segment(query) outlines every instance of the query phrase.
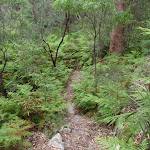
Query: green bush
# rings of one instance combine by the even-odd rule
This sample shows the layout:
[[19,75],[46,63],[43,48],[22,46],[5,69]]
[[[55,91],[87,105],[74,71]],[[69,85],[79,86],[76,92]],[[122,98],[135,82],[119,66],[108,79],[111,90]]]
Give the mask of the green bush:
[[[58,129],[63,123],[63,113],[62,112],[66,110],[67,106],[61,94],[64,88],[72,70],[65,66],[64,61],[58,61],[58,66],[54,69],[49,57],[43,55],[44,53],[44,49],[33,44],[30,45],[27,41],[24,41],[26,46],[24,46],[22,50],[20,46],[14,43],[13,47],[10,43],[10,48],[7,55],[8,59],[4,74],[3,75],[4,84],[8,94],[8,98],[4,98],[0,97],[0,124],[1,130],[3,137],[0,137],[0,147],[7,149],[11,149],[14,148],[19,149],[23,149],[26,144],[25,138],[30,135],[32,128],[40,130],[44,129],[48,131],[47,135],[48,133],[50,136],[53,132],[52,124],[54,123]],[[21,132],[19,136],[18,137],[15,133],[17,130]],[[11,133],[14,137],[15,138],[6,137]],[[49,126],[45,126],[48,121]],[[7,128],[6,132],[3,131]],[[13,128],[11,125],[9,124],[13,124]],[[14,132],[14,135],[12,133],[10,132]],[[0,63],[0,67],[2,66]]]
[[127,71],[122,70],[123,65],[123,61],[119,57],[114,55],[115,56],[109,56],[104,59],[108,60],[106,65],[102,63],[97,64],[97,83],[98,81],[97,88],[97,93],[95,93],[95,87],[94,70],[94,66],[85,67],[82,73],[83,74],[83,78],[79,84],[77,85],[72,85],[75,89],[75,94],[76,96],[75,101],[79,107],[80,107],[86,110],[95,109],[97,109],[99,119],[114,115],[114,111],[116,115],[117,114],[121,111],[124,106],[128,103],[129,98],[123,93],[127,91],[127,90],[131,83],[131,79],[129,73],[128,75]]
[[31,146],[31,142],[30,144],[26,139],[26,137],[32,135],[32,133],[27,130],[32,127],[31,123],[28,122],[24,120],[17,117],[14,117],[14,118],[6,123],[3,123],[0,129],[0,148],[5,148],[9,150],[9,149],[11,150],[13,148],[20,149],[20,150],[25,148],[26,147]]
[[[138,92],[137,90],[130,92],[133,94],[130,94],[129,98],[136,104],[138,108],[130,112],[126,112],[123,114],[118,115],[109,117],[107,117],[102,121],[105,123],[113,124],[115,121],[115,128],[116,132],[120,132],[118,135],[118,137],[112,137],[108,140],[101,138],[100,142],[106,149],[106,147],[110,149],[115,149],[117,145],[122,149],[126,149],[125,150],[129,149],[129,147],[134,150],[137,149],[146,149],[150,147],[150,140],[149,142],[150,133],[149,122],[150,122],[149,118],[150,114],[150,92],[146,90],[146,88],[139,85]],[[141,134],[140,137],[141,135],[140,141],[137,142],[136,140],[139,134]],[[105,140],[106,142],[101,142]],[[110,145],[107,143],[111,143]],[[113,144],[116,143],[115,145]]]
[[[135,59],[133,54],[125,56],[121,58],[116,55],[106,56],[102,62],[97,63],[97,93],[95,87],[94,70],[94,66],[84,67],[81,73],[82,77],[78,85],[72,85],[75,89],[75,103],[81,108],[83,112],[87,113],[92,112],[96,120],[101,123],[105,123],[109,125],[115,125],[115,130],[118,137],[113,138],[113,137],[108,140],[104,139],[100,139],[100,144],[105,146],[101,148],[117,149],[118,146],[121,149],[144,149],[148,148],[149,144],[149,140],[150,132],[149,128],[150,104],[150,94],[148,90],[142,85],[150,84],[149,71],[149,65],[147,62],[148,58],[145,58],[140,56]],[[142,131],[145,137],[141,139],[141,141],[138,146],[134,143],[137,137]]]

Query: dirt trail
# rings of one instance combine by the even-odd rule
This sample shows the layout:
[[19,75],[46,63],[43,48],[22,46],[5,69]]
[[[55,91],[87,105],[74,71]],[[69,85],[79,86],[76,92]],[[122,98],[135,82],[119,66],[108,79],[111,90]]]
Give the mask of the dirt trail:
[[76,106],[71,101],[74,97],[74,89],[69,85],[74,84],[75,84],[79,82],[79,77],[81,77],[81,75],[79,71],[74,71],[72,75],[70,81],[69,79],[68,85],[65,91],[65,97],[69,104],[68,113],[69,111],[69,119],[68,117],[69,124],[71,127],[71,131],[69,132],[64,130],[62,134],[63,139],[65,148],[65,150],[87,150],[85,149],[92,150],[99,150],[100,148],[97,142],[94,137],[96,136],[103,137],[108,137],[112,131],[106,127],[104,126],[100,126],[99,124],[88,118],[83,115],[80,114]]
[[[74,89],[69,85],[74,84],[75,84],[79,82],[79,78],[82,77],[80,71],[74,71],[71,76],[70,80],[68,82],[67,87],[64,91],[62,95],[63,97],[63,94],[65,98],[69,105],[68,110],[69,116],[65,119],[67,120],[67,124],[62,130],[58,131],[61,134],[64,145],[64,150],[97,150],[101,149],[98,144],[96,140],[95,141],[95,136],[100,137],[108,137],[113,134],[112,130],[105,126],[100,125],[92,120],[93,119],[88,118],[81,114],[80,114],[78,109],[75,105],[75,104],[70,101],[74,98]],[[61,150],[58,148],[54,148],[48,145],[50,139],[43,133],[41,132],[36,132],[32,135],[34,136],[29,137],[29,141],[31,142],[33,146],[32,150]]]

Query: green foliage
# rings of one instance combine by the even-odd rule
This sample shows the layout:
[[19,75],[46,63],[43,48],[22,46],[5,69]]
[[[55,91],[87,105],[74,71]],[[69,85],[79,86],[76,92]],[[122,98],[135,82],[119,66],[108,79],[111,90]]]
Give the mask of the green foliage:
[[82,0],[83,9],[88,10],[95,12],[97,12],[97,10],[102,11],[104,9],[108,11],[110,8],[110,11],[114,9],[111,8],[114,8],[114,3],[110,0],[102,1],[104,0]]
[[138,29],[142,30],[142,33],[144,37],[143,38],[140,42],[141,43],[142,53],[145,54],[149,54],[150,52],[150,47],[149,49],[150,45],[149,47],[150,39],[149,41],[150,33],[150,29],[146,28],[139,27]]
[[[24,149],[29,143],[24,139],[31,134],[30,130],[36,126],[40,130],[46,128],[52,133],[54,129],[50,126],[53,122],[58,127],[62,124],[63,116],[62,112],[66,109],[67,106],[61,94],[70,75],[73,68],[83,67],[80,84],[76,85],[72,85],[75,89],[75,103],[82,109],[84,113],[93,112],[97,121],[108,123],[110,125],[114,123],[116,131],[123,130],[115,139],[118,146],[123,149],[128,149],[141,148],[146,143],[149,136],[149,92],[138,84],[149,84],[149,65],[143,62],[150,60],[140,56],[142,54],[149,54],[149,22],[140,17],[147,13],[144,11],[139,15],[132,12],[134,16],[134,28],[132,24],[132,34],[127,36],[130,40],[128,47],[131,54],[126,54],[121,58],[116,55],[108,56],[101,60],[97,59],[97,76],[94,75],[93,56],[93,28],[95,25],[98,36],[99,30],[99,23],[101,23],[99,40],[96,41],[97,55],[103,50],[108,50],[110,38],[110,33],[112,26],[121,23],[125,24],[132,23],[133,18],[130,11],[142,6],[146,10],[141,0],[135,2],[133,1],[128,4],[126,0],[126,7],[131,6],[124,12],[116,12],[115,6],[113,0],[65,0],[35,1],[15,0],[2,0],[0,4],[0,31],[1,35],[0,40],[0,49],[4,50],[7,46],[7,63],[3,75],[4,86],[9,98],[5,98],[0,95],[0,148],[11,149]],[[69,32],[65,37],[59,51],[58,58],[57,67],[53,68],[51,60],[43,48],[43,38],[48,42],[54,55],[60,41],[61,29],[64,25],[64,13],[70,13]],[[141,130],[145,136],[145,138],[140,146],[134,145],[134,139]],[[3,66],[3,52],[0,50],[0,70]],[[135,89],[131,91],[132,82],[139,82]],[[109,143],[113,142],[114,149],[114,139],[110,138]],[[97,83],[97,92],[95,89],[95,78]],[[46,122],[50,122],[49,126],[45,127]],[[144,34],[139,34],[141,29]],[[53,14],[54,9],[58,12]],[[141,26],[139,31],[136,27]],[[101,144],[108,143],[103,139],[105,142]],[[138,42],[134,42],[135,38]],[[130,110],[132,106],[134,110]]]
[[53,5],[56,10],[59,9],[63,11],[68,12],[72,14],[76,13],[77,11],[78,13],[79,8],[80,4],[79,6],[80,2],[81,1],[69,0],[55,0],[54,4]]
[[97,72],[97,78],[98,86],[97,93],[95,93],[94,76],[94,66],[89,67],[85,67],[83,74],[84,78],[84,80],[82,79],[80,84],[78,85],[73,85],[73,86],[76,90],[76,100],[75,100],[78,106],[88,110],[89,106],[93,108],[97,108],[97,110],[101,117],[111,116],[115,113],[118,114],[128,101],[128,97],[123,93],[126,91],[130,84],[130,75],[128,75],[126,71],[121,70],[122,65],[123,63],[121,59],[114,55],[115,56],[109,56],[105,58],[107,61],[107,65],[106,65],[102,63],[97,64],[98,69]]
[[[92,38],[92,37],[88,35],[90,34],[85,32],[79,31],[81,32],[77,32],[66,35],[66,36],[63,42],[58,55],[58,59],[59,61],[64,60],[65,65],[69,67],[70,68],[77,66],[89,65],[92,64],[92,60],[91,59],[92,55],[90,50],[89,50],[91,46]],[[47,37],[47,41],[48,41],[50,46],[54,53],[56,53],[55,52],[60,40],[56,34],[52,34]],[[67,71],[66,69],[65,71]]]
[[[20,45],[15,43],[14,43],[13,47],[10,43],[9,50],[7,56],[8,60],[4,75],[5,86],[7,89],[8,95],[8,99],[1,99],[0,104],[0,121],[2,130],[4,130],[9,126],[9,122],[13,122],[14,126],[18,126],[16,130],[21,130],[23,134],[19,136],[15,135],[14,134],[14,138],[10,138],[6,139],[10,142],[5,141],[4,139],[0,140],[1,147],[6,148],[12,148],[18,146],[21,150],[24,146],[28,146],[24,139],[31,132],[25,132],[28,126],[28,129],[37,126],[39,130],[44,129],[44,128],[48,130],[48,134],[52,134],[53,130],[51,126],[52,123],[55,123],[56,127],[60,127],[63,122],[63,117],[62,113],[67,107],[61,95],[61,93],[69,77],[72,70],[66,67],[63,62],[59,61],[58,66],[54,69],[47,57],[43,56],[43,50],[40,46],[40,48],[33,44],[31,45],[25,41],[26,47],[20,51]],[[4,134],[5,139],[11,131],[15,133],[14,129],[10,130]],[[22,123],[19,121],[24,121],[29,120],[30,122],[27,121],[25,125],[19,125]],[[44,126],[45,122],[50,122],[49,126]],[[14,121],[14,118],[18,118],[19,116],[20,120]]]
[[0,148],[3,148],[4,147],[8,149],[16,148],[18,147],[19,149],[23,149],[24,147],[31,146],[31,144],[25,139],[26,137],[31,135],[31,132],[28,131],[29,128],[31,128],[31,124],[28,122],[17,117],[14,117],[13,119],[6,123],[3,123],[0,130]]
[[[14,114],[22,118],[30,119],[33,123],[42,125],[41,124],[41,122],[49,121],[46,119],[48,119],[47,117],[53,116],[53,120],[54,118],[56,119],[54,114],[59,113],[61,114],[61,111],[65,109],[66,107],[66,105],[62,103],[62,99],[58,96],[58,91],[54,92],[51,93],[51,97],[48,96],[48,91],[46,91],[47,93],[37,90],[37,92],[31,92],[29,91],[33,88],[31,86],[27,85],[18,85],[17,88],[17,92],[15,93],[11,92],[10,91],[9,96],[13,97],[11,99],[7,101],[7,100],[1,104],[1,108],[4,113],[11,114],[13,115]],[[35,117],[36,115],[36,119]]]
[[98,141],[100,145],[100,149],[103,150],[101,149],[116,150],[120,150],[118,149],[125,150],[130,150],[128,149],[133,150],[138,150],[136,149],[141,150],[149,148],[147,147],[146,144],[145,140],[140,146],[141,147],[137,147],[133,144],[134,142],[134,141],[130,139],[127,144],[123,139],[121,140],[120,140],[116,137],[110,137],[109,139],[103,138],[96,138]]
[[142,30],[143,31],[143,35],[149,35],[150,33],[150,29],[146,28],[139,27],[138,29]]
[[[124,1],[127,7],[128,6],[130,8],[130,12],[133,16],[133,17],[130,21],[128,25],[125,29],[125,52],[136,51],[141,53],[139,54],[149,54],[149,37],[141,34],[141,31],[137,28],[141,27],[146,29],[150,28],[149,23],[150,13],[149,4],[148,0],[142,0],[134,1],[126,0]],[[137,11],[134,11],[135,10]]]
[[[149,131],[150,101],[149,91],[148,91],[142,86],[132,82],[135,81],[144,84],[148,84],[150,80],[148,73],[149,71],[147,70],[149,66],[146,59],[142,57],[135,59],[133,54],[132,56],[131,54],[121,58],[116,55],[106,56],[103,61],[97,64],[97,92],[95,92],[94,77],[94,66],[84,67],[84,70],[81,72],[83,76],[80,81],[79,85],[72,85],[75,89],[75,103],[82,109],[84,113],[94,112],[95,119],[102,123],[102,122],[110,125],[115,124],[115,130],[117,134],[118,138],[113,138],[115,139],[110,138],[107,144],[102,141],[101,144],[106,146],[105,148],[116,149],[117,144],[121,149],[136,149],[137,147],[140,149],[148,147],[148,139],[150,131]],[[134,144],[135,140],[141,131],[145,137],[141,139],[141,141],[138,146]],[[116,140],[115,144],[114,146],[114,140]]]
[[[83,75],[84,79],[84,81],[81,77],[80,84],[75,84],[71,86],[75,89],[75,101],[78,107],[83,108],[85,109],[83,110],[88,110],[95,109],[96,105],[96,102],[97,98],[98,97],[94,96],[94,76],[92,76],[93,74],[93,69],[92,71],[93,66],[89,66],[86,71],[87,72],[83,71],[80,73]],[[96,97],[96,101],[95,99]]]

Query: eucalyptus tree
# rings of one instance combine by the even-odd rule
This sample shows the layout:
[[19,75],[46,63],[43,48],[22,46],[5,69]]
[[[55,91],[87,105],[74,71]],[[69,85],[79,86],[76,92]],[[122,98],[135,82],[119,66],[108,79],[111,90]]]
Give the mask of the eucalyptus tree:
[[[124,28],[122,24],[120,23],[117,28],[116,30],[113,26],[111,37],[110,46],[109,52],[111,53],[113,52],[117,52],[117,53],[122,55],[123,53],[123,47],[124,43],[123,45],[124,39]],[[125,5],[123,1],[121,0],[115,0],[114,3],[115,3],[117,12],[121,12],[122,11],[123,13]]]

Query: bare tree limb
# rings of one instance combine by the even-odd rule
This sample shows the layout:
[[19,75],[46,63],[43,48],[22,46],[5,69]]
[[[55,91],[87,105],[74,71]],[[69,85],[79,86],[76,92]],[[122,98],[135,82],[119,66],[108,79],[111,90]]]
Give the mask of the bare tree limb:
[[51,58],[53,63],[53,66],[56,67],[56,64],[53,58],[52,51],[50,48],[49,44],[43,39],[43,41],[48,47],[49,51],[47,50],[45,46],[44,47],[45,50]]
[[70,12],[66,13],[65,20],[65,29],[61,40],[57,48],[55,56],[55,60],[52,54],[52,50],[51,50],[49,45],[43,38],[43,42],[48,46],[49,51],[47,50],[45,46],[44,45],[44,49],[48,54],[51,58],[53,63],[53,66],[56,67],[56,63],[58,55],[58,52],[60,47],[64,40],[64,36],[65,37],[68,26],[69,21],[70,17],[70,13],[68,13]]
[[70,13],[68,13],[70,12],[66,13],[66,18],[65,29],[61,40],[57,48],[56,52],[55,61],[55,65],[57,60],[58,51],[60,47],[63,42],[64,38],[65,37],[68,26],[69,21],[70,17]]

